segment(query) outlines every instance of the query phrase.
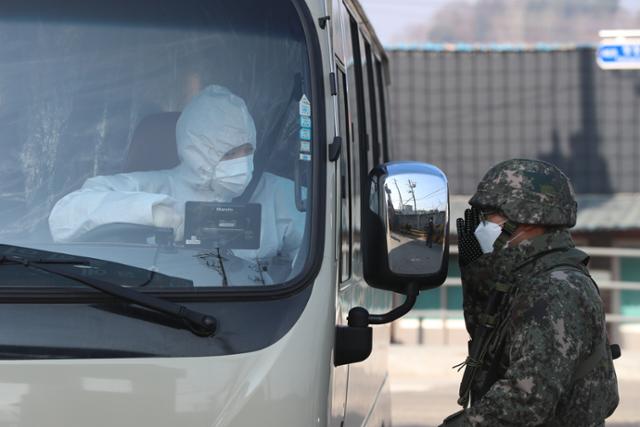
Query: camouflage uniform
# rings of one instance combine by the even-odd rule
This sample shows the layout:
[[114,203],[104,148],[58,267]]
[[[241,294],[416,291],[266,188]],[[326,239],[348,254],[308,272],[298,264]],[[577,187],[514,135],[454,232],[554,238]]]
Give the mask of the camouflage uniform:
[[[601,426],[618,404],[617,381],[607,340],[603,306],[596,287],[585,267],[589,256],[577,250],[566,228],[575,225],[576,213],[575,197],[569,181],[558,169],[548,163],[528,160],[511,160],[497,165],[487,173],[470,202],[472,206],[499,211],[513,223],[552,226],[545,234],[521,242],[513,247],[497,248],[462,269],[465,320],[473,341],[477,325],[486,320],[482,318],[489,296],[501,285],[506,296],[499,309],[494,332],[487,341],[487,350],[469,385],[472,404],[450,425],[477,426]],[[585,368],[587,358],[597,361]]]

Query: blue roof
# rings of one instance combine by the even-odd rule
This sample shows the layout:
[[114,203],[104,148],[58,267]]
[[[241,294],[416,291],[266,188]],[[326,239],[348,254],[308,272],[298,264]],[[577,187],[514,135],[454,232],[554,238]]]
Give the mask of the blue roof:
[[505,52],[544,51],[573,50],[583,48],[596,48],[595,44],[544,43],[528,44],[508,44],[500,43],[480,44],[458,43],[410,43],[406,44],[386,45],[385,49],[389,51],[411,51],[448,52]]

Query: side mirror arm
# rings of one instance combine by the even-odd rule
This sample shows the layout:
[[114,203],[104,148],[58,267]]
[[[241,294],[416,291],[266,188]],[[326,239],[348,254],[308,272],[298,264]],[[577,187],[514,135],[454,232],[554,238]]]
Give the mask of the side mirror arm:
[[417,283],[413,282],[407,285],[407,296],[404,302],[400,305],[387,313],[381,314],[370,314],[364,307],[354,307],[349,312],[347,320],[350,327],[365,327],[371,325],[378,325],[393,322],[406,314],[412,309],[416,302],[419,291],[419,287]]
[[365,360],[371,354],[372,348],[372,328],[368,325],[377,324],[383,324],[391,322],[401,317],[407,313],[412,309],[416,302],[419,291],[419,285],[416,283],[410,283],[407,288],[407,297],[403,303],[389,312],[381,315],[371,315],[364,307],[355,307],[350,310],[348,316],[348,326],[337,326],[335,338],[334,353],[333,357],[335,366],[339,366],[347,364],[359,362]]

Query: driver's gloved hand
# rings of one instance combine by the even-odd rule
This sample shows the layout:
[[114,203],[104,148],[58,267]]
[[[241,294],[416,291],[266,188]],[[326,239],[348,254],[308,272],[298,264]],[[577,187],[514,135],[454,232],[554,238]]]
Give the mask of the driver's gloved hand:
[[471,209],[466,209],[464,215],[464,219],[458,218],[456,222],[457,228],[459,253],[458,258],[460,267],[463,268],[483,255],[481,247],[474,234],[474,232],[480,222],[480,211],[476,208],[472,207]]

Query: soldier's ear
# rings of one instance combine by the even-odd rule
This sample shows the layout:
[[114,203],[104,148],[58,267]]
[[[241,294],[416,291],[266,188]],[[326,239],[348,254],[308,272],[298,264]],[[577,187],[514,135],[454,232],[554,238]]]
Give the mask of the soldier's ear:
[[520,225],[527,232],[546,232],[548,227],[543,226],[539,225]]
[[522,224],[518,224],[509,242],[512,244],[517,244],[526,239],[536,237],[543,234],[547,231],[547,227],[536,225]]

